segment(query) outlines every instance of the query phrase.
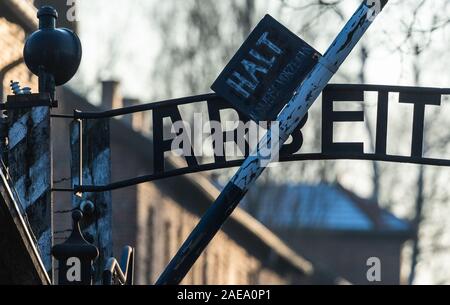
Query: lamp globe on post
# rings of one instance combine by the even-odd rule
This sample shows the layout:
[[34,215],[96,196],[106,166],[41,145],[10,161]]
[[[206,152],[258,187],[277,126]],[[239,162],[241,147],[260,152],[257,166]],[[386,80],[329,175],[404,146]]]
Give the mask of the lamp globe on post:
[[38,11],[37,16],[39,20],[39,29],[30,35],[26,41],[24,48],[24,59],[27,66],[31,72],[39,77],[39,92],[49,92],[53,100],[55,87],[65,84],[74,76],[78,69],[81,61],[82,53],[82,49],[80,40],[74,32],[65,28],[56,28],[56,19],[59,17],[57,12],[52,6],[43,6]]

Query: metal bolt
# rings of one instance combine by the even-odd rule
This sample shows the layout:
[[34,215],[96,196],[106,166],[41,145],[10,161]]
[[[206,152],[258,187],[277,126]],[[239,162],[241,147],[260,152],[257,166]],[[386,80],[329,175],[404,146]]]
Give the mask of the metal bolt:
[[14,94],[15,95],[28,94],[32,94],[31,89],[30,87],[26,87],[22,88],[20,87],[20,83],[16,81],[11,80],[10,85],[11,89]]
[[26,87],[22,88],[22,94],[31,94],[32,92],[31,93],[31,88],[29,87]]
[[22,88],[21,90],[19,82],[11,80],[10,82],[10,86],[12,91],[14,94],[14,95],[18,95],[22,93]]

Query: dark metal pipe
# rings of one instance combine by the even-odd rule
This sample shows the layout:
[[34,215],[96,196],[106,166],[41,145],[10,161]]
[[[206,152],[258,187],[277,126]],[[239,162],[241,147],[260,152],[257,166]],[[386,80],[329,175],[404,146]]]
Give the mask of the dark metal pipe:
[[[53,191],[60,192],[90,193],[110,191],[132,186],[142,183],[149,182],[182,175],[194,173],[219,169],[231,168],[241,166],[245,160],[235,160],[224,163],[217,163],[205,164],[194,167],[189,167],[171,170],[167,172],[142,176],[111,183],[107,185],[75,185],[73,189],[53,189]],[[352,155],[347,153],[343,154],[339,154],[335,153],[331,154],[313,153],[309,154],[297,154],[281,157],[279,162],[308,161],[327,160],[354,160],[373,161],[414,164],[446,167],[450,167],[450,160],[427,158],[416,158],[405,156],[379,155],[375,154],[358,154]]]

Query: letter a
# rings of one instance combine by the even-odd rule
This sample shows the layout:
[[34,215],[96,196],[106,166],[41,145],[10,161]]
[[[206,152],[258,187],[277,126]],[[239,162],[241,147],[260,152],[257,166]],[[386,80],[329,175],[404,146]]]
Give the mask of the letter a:
[[67,260],[66,265],[71,267],[67,269],[66,277],[69,282],[80,282],[81,280],[81,263],[79,258],[75,257],[72,257]]
[[238,82],[235,81],[230,78],[225,82],[231,87],[238,93],[247,99],[250,95],[250,93],[246,90],[245,86],[246,88],[253,92],[256,88],[256,84],[253,83],[248,80],[238,73],[234,72],[232,76],[238,80]]
[[268,70],[252,62],[247,60],[244,60],[240,63],[243,65],[245,69],[251,77],[253,81],[255,87],[258,85],[259,81],[257,77],[256,76],[256,72],[260,72],[264,74],[267,74]]
[[367,266],[370,267],[368,270],[366,274],[367,280],[370,282],[381,282],[381,262],[379,258],[376,257],[372,257],[367,260]]

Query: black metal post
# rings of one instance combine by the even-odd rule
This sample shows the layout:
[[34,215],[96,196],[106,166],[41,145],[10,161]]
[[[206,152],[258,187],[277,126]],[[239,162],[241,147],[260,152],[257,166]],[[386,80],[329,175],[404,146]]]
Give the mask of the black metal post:
[[93,245],[86,241],[82,235],[79,223],[83,216],[82,212],[80,210],[76,210],[72,213],[73,223],[73,229],[69,238],[62,244],[57,245],[52,248],[52,253],[59,262],[58,284],[65,285],[92,285],[93,279],[93,272],[92,263],[94,259],[98,257],[98,249]]

